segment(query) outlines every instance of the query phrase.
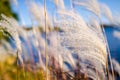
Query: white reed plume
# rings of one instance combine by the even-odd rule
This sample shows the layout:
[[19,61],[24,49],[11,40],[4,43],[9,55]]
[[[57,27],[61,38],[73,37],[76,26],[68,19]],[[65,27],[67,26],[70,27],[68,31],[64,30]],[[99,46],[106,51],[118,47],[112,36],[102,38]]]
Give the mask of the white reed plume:
[[[113,19],[111,10],[110,9],[106,4],[102,3],[99,4],[101,11],[101,15],[102,15],[108,19],[111,23],[112,24],[113,23]],[[104,29],[103,27],[103,32],[105,40],[106,45],[109,58],[110,62],[110,67],[111,65],[113,79],[115,79],[114,74],[112,62],[109,48],[107,41],[107,40]],[[101,23],[102,25],[102,20]],[[108,75],[109,77],[109,74]]]
[[[80,26],[83,26],[86,27],[87,26],[82,17],[77,13],[73,11],[65,11],[65,10],[64,11],[63,10],[58,10],[58,14],[65,15],[63,18],[65,18],[65,16],[70,16],[71,18],[70,20],[72,20],[72,19],[74,20],[78,23],[80,22]],[[66,22],[66,20],[63,20],[63,19],[61,21],[63,20],[63,22],[65,21]],[[62,18],[62,17],[61,17]],[[75,24],[74,24],[75,25]]]
[[[66,12],[64,11],[64,12],[59,12],[60,14],[69,16],[76,19],[75,21],[74,20],[71,20],[71,23],[69,23],[67,22],[67,23],[65,23],[65,20],[60,20],[63,21],[65,25],[62,25],[66,27],[60,27],[64,29],[64,31],[68,32],[69,31],[70,32],[73,29],[76,30],[77,32],[76,34],[79,33],[79,31],[82,31],[83,33],[85,32],[83,32],[84,30],[88,30],[89,29],[92,32],[93,35],[97,35],[93,32],[87,26],[83,20],[80,15],[78,16],[78,14],[75,15],[75,13],[74,14],[68,11],[67,11]],[[75,34],[69,33],[69,35],[71,35],[71,36],[73,35],[77,37],[77,35],[74,35]],[[70,27],[70,26],[73,26],[76,27],[76,28],[72,28],[72,27]],[[78,26],[79,25],[79,27],[77,28],[76,26]],[[70,28],[67,27],[69,25]],[[78,35],[82,35],[82,33]],[[76,18],[78,18],[77,20]],[[67,21],[69,21],[68,19]],[[80,22],[78,23],[78,22]],[[84,26],[82,27],[82,26]],[[66,29],[66,28],[68,28]],[[78,29],[78,28],[80,28]],[[91,36],[91,37],[93,37]],[[74,22],[73,22],[74,21]],[[75,23],[74,23],[75,22]],[[77,24],[76,23],[77,23]],[[61,25],[61,24],[60,24]],[[67,26],[66,26],[67,25]],[[83,31],[82,31],[83,30]],[[90,33],[90,32],[89,32]],[[65,35],[65,34],[64,35]],[[68,34],[67,35],[68,35]],[[87,34],[86,35],[87,35]],[[89,35],[89,34],[88,34]],[[63,37],[64,37],[64,36]],[[65,36],[66,37],[66,36]],[[69,38],[70,39],[70,38]],[[89,40],[89,39],[88,40]],[[94,39],[93,39],[94,40]],[[102,41],[102,40],[101,41]]]
[[0,58],[1,56],[0,61],[2,61],[6,60],[6,59],[8,55],[12,55],[15,56],[14,52],[15,54],[15,50],[13,50],[13,49],[8,41],[3,40],[5,39],[0,39]]
[[58,54],[62,57],[62,61],[59,61],[59,64],[62,64],[61,67],[63,71],[66,71],[71,70],[71,69],[67,68],[65,68],[66,64],[63,62],[69,62],[67,63],[71,64],[71,66],[73,71],[75,69],[76,65],[74,59],[73,59],[71,54],[69,50],[65,48],[61,45],[62,46],[57,46]]
[[54,3],[58,9],[65,10],[64,0],[54,0]]
[[0,26],[9,32],[15,41],[16,46],[18,51],[18,56],[21,62],[23,63],[23,61],[21,57],[21,54],[20,54],[22,50],[21,46],[21,42],[19,38],[19,35],[17,31],[16,26],[19,26],[15,21],[14,19],[6,17],[6,16],[2,14],[1,17],[2,15],[2,20],[0,22]]
[[[90,56],[88,52],[88,56],[86,53],[86,55],[82,54],[84,55],[80,55],[80,62],[79,62],[81,66],[81,71],[84,72],[85,72],[86,69],[86,73],[88,77],[92,77],[92,79],[96,78],[94,79],[97,80],[98,77],[98,80],[102,80],[100,79],[105,80],[106,80],[105,77],[105,70],[104,72],[105,67],[100,63],[98,62],[100,61],[92,57],[92,55]],[[97,71],[98,75],[97,77],[96,73]],[[90,69],[90,73],[89,71]],[[93,52],[93,51],[92,50],[92,52]],[[84,57],[84,58],[83,59],[83,57]]]
[[113,17],[114,24],[120,26],[120,14],[118,14]]
[[58,36],[60,36],[56,33],[58,32],[52,31],[54,32],[50,32],[48,36],[48,38],[50,42],[50,47],[57,47],[57,44],[59,44]]
[[50,55],[55,57],[56,55],[57,57],[57,53],[59,53],[57,49],[57,48],[59,45],[60,44],[58,36],[60,36],[56,33],[58,32],[53,31],[55,32],[50,32],[49,36],[48,34],[48,39],[50,44],[49,45],[49,53]]
[[[100,12],[99,5],[97,1],[98,0],[73,0],[73,4],[75,5],[79,5],[84,7],[88,10],[92,12],[97,16],[98,16],[99,19],[100,15]],[[101,33],[101,38],[104,38],[105,36],[106,35]],[[103,39],[103,40],[106,44],[105,39]],[[100,21],[101,21],[101,20],[100,19]],[[94,24],[95,24],[95,23],[94,22]],[[104,36],[103,37],[103,35],[104,35]]]
[[61,55],[60,53],[59,55],[58,46],[60,45],[58,36],[60,36],[56,33],[58,32],[52,31],[54,32],[50,32],[49,36],[48,34],[48,39],[50,44],[49,45],[49,53],[48,51],[49,55],[50,56],[54,57],[55,61],[57,61],[59,64],[59,66],[62,70],[63,66],[63,59]]
[[36,47],[38,51],[39,61],[40,67],[44,69],[45,70],[46,70],[45,65],[43,62],[42,57],[45,56],[45,52],[44,54],[45,50],[45,39],[43,39],[41,34],[38,28],[39,27],[35,27],[34,25],[33,30],[34,37],[33,42],[34,46]]
[[120,76],[120,64],[114,59],[112,59],[113,67],[115,72]]
[[102,30],[100,24],[96,19],[97,18],[94,18],[93,16],[89,18],[89,24],[88,22],[89,28],[90,26],[94,33],[95,31],[96,35],[97,33],[99,37],[103,39],[101,40],[104,40],[104,38]]
[[[44,9],[43,5],[40,5],[34,2],[31,2],[30,5],[30,11],[33,15],[34,18],[38,21],[40,25],[43,29],[45,32],[45,26],[44,22],[45,18],[44,13]],[[48,27],[52,27],[53,25],[51,18],[51,17],[47,11],[46,12],[46,17],[47,25],[48,25],[46,29],[47,29],[48,32]]]
[[63,57],[59,54],[56,56],[54,56],[58,58],[57,61],[58,59],[59,66],[62,70],[63,68]]
[[61,43],[60,42],[60,34],[59,36],[58,32],[51,32],[49,36],[48,37],[48,38],[50,41],[49,51],[50,55],[54,57],[55,58],[55,62],[56,60],[59,64],[59,66],[62,70],[67,71],[68,71],[68,68],[63,68],[65,67],[64,64],[65,66],[64,61],[70,62],[68,63],[72,63],[73,69],[75,66],[75,62],[71,55],[71,53],[69,52],[70,51],[62,47]]
[[56,5],[57,8],[59,5],[59,0],[54,0],[54,4]]
[[102,33],[101,32],[101,28],[99,23],[95,17],[91,16],[89,19],[89,23],[87,24],[90,24],[90,28],[91,26],[94,30],[95,31],[97,32],[98,30],[101,35]]
[[59,2],[60,8],[64,10],[65,9],[64,0],[59,0]]
[[34,38],[36,46],[39,46],[41,53],[42,54],[44,54],[45,48],[45,40],[42,36],[42,35],[39,30],[38,27],[33,27],[33,31],[35,39]]
[[[67,48],[71,51],[69,52],[74,52],[78,54],[80,59],[84,61],[85,62],[86,62],[86,56],[88,61],[91,61],[91,65],[96,69],[99,74],[101,74],[102,78],[99,75],[99,79],[103,79],[104,80],[105,78],[105,74],[103,73],[105,68],[106,68],[107,57],[106,44],[105,46],[103,38],[99,37],[98,34],[103,34],[100,32],[94,32],[92,28],[87,26],[85,22],[84,21],[81,16],[73,12],[69,11],[58,11],[59,15],[60,14],[65,16],[60,18],[62,19],[58,22],[58,26],[60,26],[60,27],[63,31],[64,32],[60,32],[60,43],[63,45],[60,47]],[[100,70],[96,68],[99,67],[103,67]],[[85,72],[84,73],[88,70],[86,66]],[[82,65],[81,62],[80,60],[80,65]],[[84,63],[84,64],[88,64],[89,63]],[[94,60],[96,61],[98,62],[94,62]],[[91,77],[95,77],[97,76],[93,76]],[[68,63],[70,62],[68,61],[67,61]],[[99,65],[101,66],[96,66]],[[70,48],[72,49],[69,49]],[[90,59],[92,60],[89,60]]]
[[101,10],[101,14],[105,17],[108,18],[108,21],[109,19],[112,24],[113,20],[112,13],[109,7],[105,4],[104,3],[100,3],[99,5]]
[[[88,0],[90,1],[86,0],[80,0],[77,2],[75,3],[81,6],[86,7],[86,9],[87,9],[92,12],[97,16],[98,16],[99,19],[100,17],[100,11],[99,6],[97,2],[97,0]],[[103,28],[102,32],[103,30],[103,38],[105,38],[103,41],[104,41],[104,42],[107,46],[106,45],[108,52],[109,56],[110,55],[109,50],[109,48],[106,40],[106,36]],[[110,13],[110,11],[107,7],[106,11],[107,9],[107,13]],[[111,18],[111,23],[112,21],[111,17],[113,17],[109,15],[110,20]],[[72,2],[74,3],[75,0]],[[101,9],[104,10],[104,9],[105,8]],[[101,19],[100,22],[101,24]],[[106,13],[105,12],[105,14],[106,14]]]
[[28,38],[27,30],[26,30],[22,27],[20,27],[18,26],[17,30],[20,36],[22,36],[26,41]]
[[[1,40],[0,42],[4,47],[5,48],[7,53],[10,51],[12,52],[13,51],[14,53],[14,51],[11,46],[10,43],[4,40]],[[14,55],[13,53],[11,54]],[[6,54],[6,53],[5,52],[5,54]]]
[[[12,18],[8,18],[4,15],[2,13],[1,17],[2,15],[3,20],[0,21],[1,25],[4,29],[8,29],[7,30],[11,35],[14,39],[15,40],[17,49],[19,49],[20,52],[21,50],[21,41],[19,40],[19,36],[17,32],[16,26],[18,26],[18,23],[17,25],[15,21],[14,23]],[[13,28],[14,28],[14,29],[13,30]]]
[[97,0],[74,0],[72,1],[74,6],[76,5],[85,7],[86,9],[92,12],[98,16],[100,15],[99,5],[98,4]]

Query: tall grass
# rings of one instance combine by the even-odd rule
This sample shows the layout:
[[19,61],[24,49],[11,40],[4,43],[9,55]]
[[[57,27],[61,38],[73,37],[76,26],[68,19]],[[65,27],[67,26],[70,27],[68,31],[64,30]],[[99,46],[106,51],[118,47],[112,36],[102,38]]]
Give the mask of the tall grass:
[[[110,54],[109,49],[106,38],[105,33],[101,27],[102,22],[100,18],[101,15],[103,15],[107,18],[112,22],[113,22],[112,15],[109,8],[106,5],[102,4],[102,5],[97,2],[97,0],[70,0],[70,4],[71,6],[70,10],[67,9],[64,0],[53,0],[54,4],[56,7],[55,11],[54,9],[55,15],[50,15],[48,9],[47,11],[47,7],[46,0],[44,0],[43,5],[42,4],[38,4],[34,1],[26,2],[28,11],[29,9],[29,16],[31,20],[32,26],[32,28],[27,30],[21,28],[17,21],[16,22],[13,18],[9,18],[4,15],[2,15],[2,19],[0,22],[0,27],[1,27],[8,32],[12,36],[15,41],[15,44],[17,48],[18,57],[21,63],[16,69],[20,69],[17,73],[15,71],[15,74],[19,74],[17,79],[23,79],[19,76],[24,76],[21,74],[25,73],[25,77],[23,77],[24,79],[28,78],[32,80],[39,80],[41,79],[39,78],[44,78],[40,80],[54,80],[52,79],[62,80],[106,80],[106,79],[110,80],[111,74],[109,70],[108,59],[109,56],[111,64],[112,72],[112,80],[114,80],[114,73],[113,69],[118,73],[120,73],[116,71],[119,69],[119,65],[116,61],[112,60]],[[88,22],[90,23],[86,23],[83,16],[76,11],[75,7],[79,6],[91,12],[91,13],[96,16],[90,16],[93,18]],[[35,27],[34,21],[37,21],[39,27]],[[21,72],[21,68],[20,68],[24,63],[24,70]],[[19,7],[18,2],[15,0],[16,7]],[[23,43],[22,39],[26,41],[27,45],[23,44]],[[32,48],[36,49],[36,52],[33,51],[35,50],[31,50]],[[24,46],[28,47],[28,51],[25,47],[22,46]],[[36,55],[38,56],[34,59],[35,54]],[[13,60],[17,62],[17,59]],[[27,57],[30,55],[32,57]],[[105,8],[104,10],[101,8]],[[40,77],[38,77],[39,75],[40,73]],[[38,61],[35,60],[38,59]],[[19,14],[21,13],[20,11]],[[31,51],[29,52],[30,49]]]
[[[94,66],[102,63],[102,66],[103,64],[105,69],[106,65],[106,58],[107,54],[106,52],[106,48],[104,44],[95,33],[90,30],[89,27],[85,26],[81,23],[77,23],[77,21],[75,20],[67,20],[67,18],[65,22],[64,20],[66,19],[64,17],[63,20],[60,21],[64,21],[59,23],[64,31],[64,32],[61,33],[61,42],[64,47],[69,48],[73,48],[69,51],[71,51],[71,53],[77,53],[78,57],[81,59],[80,61],[79,59],[80,62],[80,67],[83,59],[83,63],[84,63],[85,60],[86,62],[86,57],[89,58],[87,57],[91,57],[91,59],[94,59],[99,61],[101,63],[99,64],[99,63],[95,63],[93,64],[91,60],[87,59],[90,61],[91,61],[91,65],[95,65]],[[96,52],[99,54],[94,54],[94,49],[95,51],[94,47],[96,46],[96,50],[100,50],[102,51],[99,51],[103,53]],[[74,25],[71,24],[74,23]],[[93,45],[93,49],[92,46],[92,44]],[[101,57],[102,55],[103,57],[103,58]],[[81,65],[85,65],[86,64],[84,64]],[[86,76],[89,77],[89,75]],[[70,15],[69,17],[71,17]],[[80,20],[79,22],[81,22]],[[85,34],[84,32],[85,30]],[[78,36],[79,34],[79,38]],[[89,47],[90,45],[91,47]],[[105,79],[104,77],[103,79]],[[72,23],[69,23],[70,22]],[[89,35],[90,34],[92,35]],[[102,69],[101,70],[102,72]]]
[[[13,23],[15,22],[12,18],[8,18],[2,14],[3,15],[1,15],[3,19],[0,21],[0,26],[4,29],[8,31],[15,41],[16,46],[17,48],[18,56],[22,64],[23,64],[23,61],[21,57],[21,49],[22,51],[21,45],[21,41],[20,41],[18,33],[16,29],[16,25],[17,26],[19,25],[17,23]],[[13,30],[13,28],[14,28],[14,29]]]

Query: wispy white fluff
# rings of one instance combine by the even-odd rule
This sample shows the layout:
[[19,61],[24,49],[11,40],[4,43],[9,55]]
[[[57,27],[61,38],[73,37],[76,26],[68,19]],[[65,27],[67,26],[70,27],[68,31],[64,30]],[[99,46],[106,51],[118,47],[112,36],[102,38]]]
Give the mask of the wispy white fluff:
[[54,0],[54,3],[58,9],[66,10],[65,9],[64,0]]
[[85,7],[87,10],[91,11],[98,16],[100,15],[99,5],[98,4],[97,0],[74,0],[72,1],[74,6],[76,5]]
[[19,26],[17,22],[12,18],[9,18],[2,14],[1,17],[2,15],[2,20],[0,22],[0,27],[1,27],[8,31],[11,35],[15,41],[15,42],[17,49],[18,57],[20,60],[23,65],[23,61],[21,55],[22,48],[21,47],[21,42],[19,38],[19,35],[17,31],[16,27]]
[[2,15],[3,20],[0,21],[0,23],[1,27],[2,27],[8,31],[14,39],[16,43],[17,48],[20,52],[22,50],[21,47],[21,41],[19,39],[19,35],[17,31],[16,27],[19,26],[15,21],[15,20],[11,18],[7,18],[6,16],[2,14],[1,17]]
[[[61,47],[65,48],[69,48],[67,49],[70,50],[70,53],[74,52],[77,53],[80,58],[80,64],[81,62],[82,59],[84,62],[83,64],[89,64],[86,62],[86,58],[89,61],[91,61],[91,65],[95,68],[99,67],[98,66],[99,64],[102,68],[97,71],[104,76],[102,76],[103,78],[101,79],[105,79],[105,78],[104,70],[102,66],[103,64],[104,68],[106,68],[106,64],[107,54],[106,47],[103,41],[103,38],[99,37],[98,33],[99,34],[103,34],[101,32],[97,32],[97,28],[99,30],[97,27],[95,32],[91,27],[88,27],[87,25],[79,14],[74,13],[76,12],[68,11],[58,11],[59,14],[62,15],[62,16],[58,22],[58,24],[57,22],[58,26],[64,31],[59,33],[60,35],[60,42],[62,45]],[[66,58],[66,60],[69,64],[70,63],[67,59],[69,58]],[[91,74],[89,74],[89,76],[92,75],[91,77],[95,77]],[[97,23],[96,25],[99,27]],[[82,64],[79,65],[83,66],[82,65]],[[72,49],[69,49],[70,48]],[[92,60],[89,60],[90,59]],[[96,61],[98,62],[95,62]],[[72,63],[71,64],[72,66]]]
[[89,18],[89,22],[88,25],[93,31],[94,32],[103,40],[104,40],[104,38],[101,28],[100,23],[95,19],[97,18],[94,18],[93,16]]
[[[45,29],[45,19],[44,6],[36,3],[34,2],[30,2],[29,8],[30,6],[30,11],[33,15],[33,16],[39,23],[39,24],[43,29],[44,31]],[[52,27],[53,26],[51,17],[47,11],[46,12],[46,17],[47,27],[46,25],[47,29],[46,27],[47,31],[48,31],[48,27]]]
[[115,72],[120,76],[120,64],[114,59],[112,59],[113,67]]
[[64,10],[65,9],[64,0],[59,0],[59,2],[60,8]]
[[39,30],[37,26],[36,28],[34,25],[33,29],[33,33],[35,38],[34,37],[34,42],[36,46],[36,47],[40,47],[38,49],[40,48],[41,54],[44,54],[45,50],[45,42],[46,44],[44,37],[43,39],[42,35]]
[[[66,15],[63,17],[60,18],[66,18],[65,16],[66,16],[70,17],[71,19],[69,20],[75,20],[76,22],[77,23],[81,23],[79,25],[86,27],[87,26],[85,22],[81,16],[77,13],[73,11],[66,11],[68,10],[64,11],[66,10],[62,11],[64,10],[60,10],[57,12],[61,15]],[[64,21],[67,22],[63,19],[62,19],[64,23]],[[75,25],[75,24],[74,23],[74,25]]]
[[114,16],[113,17],[114,24],[120,26],[120,14],[118,14]]
[[113,22],[113,20],[112,13],[110,9],[106,4],[102,3],[99,4],[102,15],[103,15],[107,18],[112,22]]

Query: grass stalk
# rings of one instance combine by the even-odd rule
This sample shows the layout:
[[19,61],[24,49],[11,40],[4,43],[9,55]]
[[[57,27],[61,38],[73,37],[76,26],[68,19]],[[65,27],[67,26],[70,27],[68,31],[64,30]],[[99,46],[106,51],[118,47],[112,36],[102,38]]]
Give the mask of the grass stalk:
[[45,23],[45,50],[46,62],[46,80],[48,80],[48,54],[47,56],[48,50],[48,49],[47,45],[48,47],[47,42],[47,20],[46,7],[46,0],[44,0],[44,11],[45,21],[44,19]]
[[[100,21],[101,25],[102,23],[101,28],[103,32],[104,39],[106,44],[105,44],[107,48],[108,56],[109,61],[110,59],[110,66],[112,70],[112,72],[113,80],[115,79],[114,74],[113,66],[111,56],[110,51],[107,40],[105,32],[104,27],[101,20]],[[108,66],[108,62],[107,60],[107,64]],[[100,18],[99,17],[99,19],[100,19]]]

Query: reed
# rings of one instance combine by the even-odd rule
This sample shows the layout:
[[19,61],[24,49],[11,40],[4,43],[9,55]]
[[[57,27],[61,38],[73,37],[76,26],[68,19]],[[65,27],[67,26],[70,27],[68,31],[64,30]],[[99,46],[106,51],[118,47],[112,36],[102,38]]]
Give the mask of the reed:
[[[102,9],[101,11],[104,16],[108,18],[108,19],[111,23],[112,24],[113,24],[113,20],[111,11],[108,6],[104,4],[100,4],[100,5]],[[112,71],[113,80],[115,79],[114,74],[113,66],[111,57],[109,47],[107,41],[106,42],[107,44],[106,45],[108,49],[108,57],[110,61],[110,64]],[[105,38],[105,40],[107,40],[106,36],[104,36]],[[103,30],[104,34],[105,34],[104,28]],[[105,7],[104,11],[103,8],[103,7]],[[102,22],[101,21],[101,23],[102,23]]]
[[[18,26],[18,24],[14,23],[12,19],[11,18],[7,18],[6,16],[2,14],[3,15],[1,15],[3,19],[0,21],[0,25],[1,27],[9,32],[15,41],[17,49],[19,53],[18,56],[22,64],[23,64],[23,61],[21,57],[20,58],[21,54],[21,50],[22,50],[21,46],[21,42],[19,38],[19,35],[17,31],[15,26]],[[14,28],[14,29],[13,30],[13,28]]]
[[[74,0],[72,1],[74,6],[76,6],[76,5],[85,7],[86,9],[92,12],[98,16],[100,16],[100,12],[99,5],[97,0]],[[93,6],[93,4],[94,4],[94,5]]]

